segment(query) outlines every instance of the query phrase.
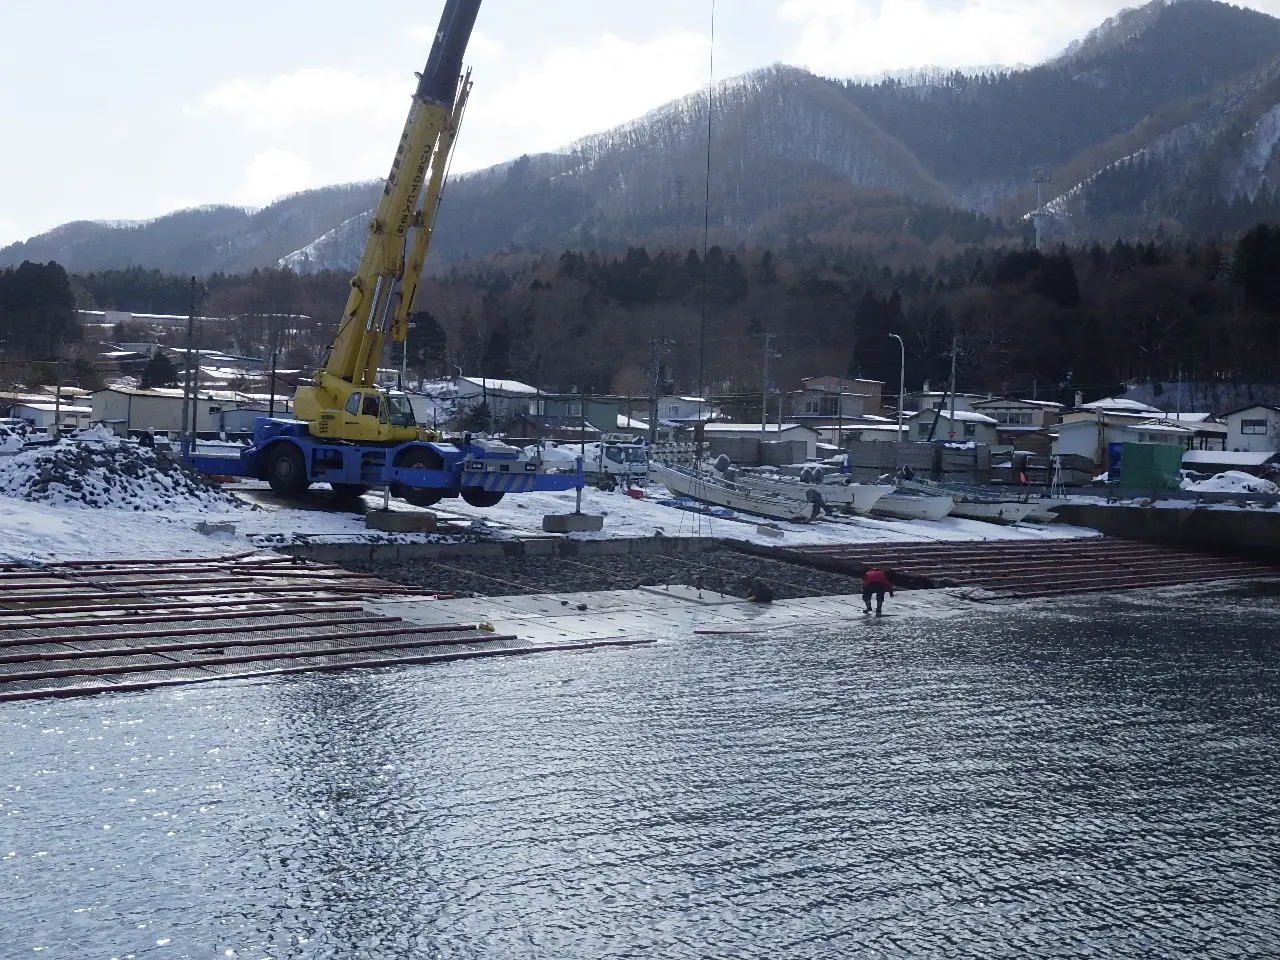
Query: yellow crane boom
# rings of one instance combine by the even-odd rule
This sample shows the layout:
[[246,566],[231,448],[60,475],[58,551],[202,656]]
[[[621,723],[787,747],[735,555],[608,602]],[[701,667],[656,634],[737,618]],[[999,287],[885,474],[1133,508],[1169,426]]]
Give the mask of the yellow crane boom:
[[404,408],[375,387],[387,335],[400,344],[406,341],[413,306],[433,232],[449,161],[471,90],[470,73],[462,74],[462,63],[482,0],[447,0],[431,53],[417,88],[384,190],[369,226],[369,236],[349,294],[342,321],[323,370],[317,373],[314,386],[300,388],[295,397],[295,417],[308,423],[311,435],[333,439],[395,443],[418,438],[417,426]]

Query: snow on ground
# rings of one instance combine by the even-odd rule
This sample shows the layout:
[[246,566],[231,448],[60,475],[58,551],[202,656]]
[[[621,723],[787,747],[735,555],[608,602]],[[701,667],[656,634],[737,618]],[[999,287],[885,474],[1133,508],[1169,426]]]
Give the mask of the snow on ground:
[[1227,471],[1202,482],[1184,481],[1182,485],[1183,490],[1202,493],[1249,493],[1272,496],[1280,495],[1280,487],[1273,483],[1240,471]]
[[[541,536],[543,515],[573,513],[576,501],[574,492],[510,495],[494,509],[473,508],[460,499],[443,501],[435,510],[443,520],[453,521],[454,531],[435,535],[392,535],[368,533],[361,513],[328,508],[327,501],[312,501],[312,509],[298,509],[264,500],[265,508],[252,502],[257,483],[239,484],[241,495],[217,487],[148,448],[102,435],[86,440],[28,449],[0,459],[0,560],[119,559],[189,555],[213,556],[296,542],[451,542],[478,534],[500,540]],[[637,500],[620,491],[583,490],[582,509],[605,518],[604,531],[577,538],[713,537],[784,546],[856,543],[1053,539],[1094,535],[1092,531],[1059,525],[1006,527],[952,518],[937,523],[840,517],[807,524],[766,523],[756,518],[723,519],[663,505],[667,491],[654,484]],[[203,534],[196,527],[207,522],[235,525],[235,533]],[[380,507],[380,493],[365,496],[366,508]],[[398,501],[395,509],[411,509]]]
[[[634,500],[621,490],[608,494],[592,488],[583,490],[583,513],[605,516],[605,525],[602,533],[573,535],[575,539],[644,538],[658,534],[668,537],[717,537],[759,544],[791,546],[881,542],[1035,540],[1098,536],[1094,530],[1057,524],[1007,527],[950,517],[938,522],[849,517],[806,524],[779,523],[743,516],[741,521],[720,519],[664,506],[659,501],[668,497],[662,486],[650,485],[643,500]],[[482,519],[526,535],[540,534],[543,515],[573,513],[576,496],[574,492],[557,493],[534,493],[507,497],[496,508],[475,509],[458,500],[443,501],[436,510],[443,515]],[[775,528],[768,533],[759,532],[761,523]]]

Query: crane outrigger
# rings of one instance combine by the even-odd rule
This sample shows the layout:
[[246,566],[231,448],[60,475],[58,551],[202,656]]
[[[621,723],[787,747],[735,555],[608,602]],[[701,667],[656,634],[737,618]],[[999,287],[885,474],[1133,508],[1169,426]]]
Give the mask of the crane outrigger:
[[376,209],[335,340],[313,382],[296,390],[293,420],[261,418],[255,423],[254,444],[237,458],[191,456],[190,461],[197,468],[213,474],[249,476],[267,480],[278,494],[297,495],[316,482],[328,482],[338,494],[355,495],[383,486],[417,505],[429,506],[446,497],[460,497],[476,507],[494,506],[506,493],[581,488],[583,476],[548,474],[541,461],[524,458],[519,450],[499,442],[470,438],[449,442],[418,426],[407,396],[380,388],[375,381],[388,337],[403,345],[432,237],[450,160],[472,87],[470,71],[463,72],[463,60],[482,0],[446,0],[429,59],[419,81],[385,187]]

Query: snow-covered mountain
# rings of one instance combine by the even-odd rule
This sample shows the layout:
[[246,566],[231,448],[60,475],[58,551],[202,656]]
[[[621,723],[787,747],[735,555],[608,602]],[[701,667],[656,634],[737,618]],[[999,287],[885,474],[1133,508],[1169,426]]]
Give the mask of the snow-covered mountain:
[[[868,83],[825,79],[781,65],[721,84],[714,97],[710,218],[714,243],[782,246],[807,239],[866,247],[880,235],[891,247],[906,221],[929,221],[932,230],[970,243],[1014,235],[1008,228],[946,210],[972,211],[1018,225],[1036,205],[1032,173],[1049,174],[1053,228],[1062,239],[1114,238],[1163,228],[1204,234],[1232,231],[1271,213],[1280,158],[1280,19],[1212,0],[1156,0],[1110,19],[1057,57],[1037,67],[971,73],[930,71]],[[447,189],[430,262],[434,265],[511,250],[616,249],[639,243],[679,248],[697,245],[705,218],[707,100],[696,94],[552,153],[528,156],[452,180]],[[178,272],[227,271],[282,264],[298,270],[349,269],[360,255],[377,183],[304,192],[256,213],[225,207],[179,213],[142,225],[72,224],[0,251],[0,264],[55,259],[78,271],[135,264]]]

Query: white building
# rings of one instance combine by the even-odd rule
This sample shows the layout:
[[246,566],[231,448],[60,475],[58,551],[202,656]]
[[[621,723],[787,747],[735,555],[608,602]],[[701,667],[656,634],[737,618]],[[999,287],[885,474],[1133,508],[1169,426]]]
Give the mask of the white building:
[[1226,449],[1233,451],[1259,453],[1280,451],[1280,408],[1270,405],[1258,404],[1230,412],[1226,416],[1227,428]]
[[51,433],[55,432],[55,422],[60,422],[60,431],[65,433],[89,425],[92,414],[92,407],[75,405],[70,402],[57,403],[49,400],[49,402],[27,402],[16,404],[11,408],[9,417],[24,420],[33,426]]
[[1107,451],[1112,443],[1141,443],[1174,444],[1186,447],[1194,442],[1196,432],[1191,426],[1155,419],[1140,415],[1110,414],[1091,412],[1078,412],[1067,415],[1057,429],[1058,438],[1053,447],[1053,455],[1074,455],[1087,458],[1099,466],[1107,463]]
[[[928,440],[932,431],[934,441],[955,442],[971,442],[993,446],[999,443],[997,428],[999,424],[996,419],[977,412],[956,410],[952,420],[952,413],[949,409],[915,411],[907,415],[906,419],[911,425],[909,437],[914,440]],[[940,421],[934,431],[933,426],[935,418]]]
[[798,424],[769,424],[763,432],[759,424],[727,423],[708,423],[704,428],[704,435],[709,440],[713,438],[749,438],[766,442],[789,441],[804,441],[806,450],[805,459],[816,459],[817,453],[818,436],[813,430]]
[[[149,432],[178,435],[182,430],[183,390],[175,388],[157,388],[145,390],[136,388],[114,387],[92,393],[91,423],[100,423],[122,436]],[[271,404],[269,397],[202,390],[191,400],[195,413],[195,429],[198,434],[250,433],[257,418],[268,416]],[[274,416],[289,417],[288,399],[277,397]]]

